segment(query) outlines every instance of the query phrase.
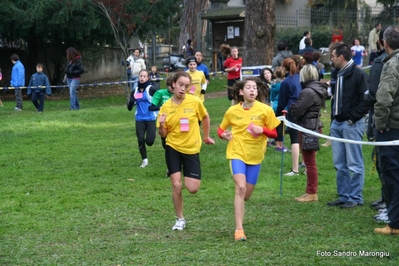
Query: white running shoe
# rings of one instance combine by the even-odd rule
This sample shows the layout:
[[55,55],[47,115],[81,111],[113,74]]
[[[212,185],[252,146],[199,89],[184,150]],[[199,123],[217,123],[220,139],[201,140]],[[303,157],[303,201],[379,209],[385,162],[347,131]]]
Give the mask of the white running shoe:
[[146,168],[144,167],[148,166],[148,159],[144,159],[142,162],[141,166],[139,167],[142,168]]
[[299,174],[299,172],[296,172],[292,170],[290,172],[283,174],[286,176],[298,176]]
[[378,215],[374,217],[374,219],[376,222],[380,222],[389,223],[389,219],[388,214],[387,212],[383,212]]
[[185,228],[186,224],[186,222],[184,218],[177,218],[175,224],[172,228],[172,230],[183,230]]

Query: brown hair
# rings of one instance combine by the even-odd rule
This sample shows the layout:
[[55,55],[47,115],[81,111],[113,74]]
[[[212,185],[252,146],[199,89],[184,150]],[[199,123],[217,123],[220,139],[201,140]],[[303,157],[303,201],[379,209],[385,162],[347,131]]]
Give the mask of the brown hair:
[[171,87],[172,85],[172,81],[174,77],[173,76],[175,75],[171,74],[173,75],[169,75],[166,80],[165,82],[167,87]]
[[317,61],[321,59],[322,55],[319,51],[314,51],[313,54],[314,61]]
[[81,56],[80,52],[78,52],[75,48],[71,47],[67,48],[66,52],[67,56],[66,56],[68,61],[71,62],[75,63],[80,56]]
[[180,72],[176,72],[172,77],[172,81],[171,79],[172,83],[171,85],[173,88],[173,83],[176,83],[179,78],[181,77],[185,77],[190,79],[190,83],[191,83],[191,79],[192,80],[190,75],[187,72],[183,71],[178,71]]
[[260,79],[257,77],[248,77],[241,81],[237,81],[232,87],[228,88],[231,89],[231,94],[233,98],[237,103],[245,101],[242,95],[240,95],[240,90],[244,90],[243,89],[245,85],[248,81],[253,81],[256,83],[258,92],[258,96],[256,97],[256,101],[257,100],[264,103],[267,98],[270,98],[266,94],[267,88],[266,90],[266,85],[262,83]]
[[[297,67],[295,62],[293,58],[285,58],[282,63],[282,67],[288,72],[290,76],[292,76],[297,73]],[[301,55],[301,57],[302,59],[299,59],[304,61],[303,59]]]
[[285,71],[283,67],[279,66],[275,68],[275,74],[276,78],[283,79],[285,76]]
[[297,54],[292,57],[293,61],[295,62],[296,68],[297,73],[299,73],[299,72],[306,63],[306,62],[303,56]]
[[40,68],[44,69],[44,68],[43,64],[39,63],[35,66],[37,67],[41,67]]

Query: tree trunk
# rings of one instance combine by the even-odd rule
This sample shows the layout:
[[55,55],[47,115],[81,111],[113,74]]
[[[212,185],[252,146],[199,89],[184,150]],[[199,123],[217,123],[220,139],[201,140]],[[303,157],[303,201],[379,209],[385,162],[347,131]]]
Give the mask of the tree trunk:
[[[197,13],[205,10],[208,8],[209,2],[208,0],[184,0],[184,8],[182,14],[180,26],[180,30],[179,43],[178,51],[181,52],[182,46],[187,44],[187,39],[191,39],[194,43],[193,47],[196,48],[196,43],[202,40],[197,40]],[[200,27],[203,25],[198,25]]]
[[267,65],[271,65],[274,54],[275,21],[275,0],[246,0],[245,19],[245,25],[243,57],[243,65],[246,66]]

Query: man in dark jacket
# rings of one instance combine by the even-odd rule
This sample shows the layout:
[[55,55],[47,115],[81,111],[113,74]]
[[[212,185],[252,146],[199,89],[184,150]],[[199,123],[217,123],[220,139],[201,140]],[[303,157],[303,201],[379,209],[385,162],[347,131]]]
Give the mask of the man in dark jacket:
[[305,48],[298,51],[300,52],[297,52],[301,55],[302,55],[307,52],[314,53],[312,52],[317,51],[316,49],[312,47],[312,40],[309,36],[308,38],[305,38]]
[[[374,118],[373,120],[374,112],[374,105],[376,102],[376,93],[380,82],[380,78],[384,63],[383,61],[387,55],[384,48],[377,54],[377,58],[375,58],[371,68],[370,69],[368,81],[369,90],[365,92],[364,98],[366,102],[370,107],[368,118],[368,122],[366,135],[369,141],[375,141],[376,134],[375,130]],[[373,152],[375,156],[372,157],[376,158],[375,163],[376,167],[382,186],[381,192],[382,196],[379,200],[375,201],[370,204],[371,207],[377,209],[384,209],[386,206],[385,199],[387,192],[383,192],[387,190],[382,179],[381,172],[379,165],[378,158],[378,149],[374,147]],[[374,218],[377,221],[387,221],[388,219],[386,209]],[[378,42],[381,48],[383,46],[383,37],[384,29],[379,32],[379,38]]]
[[[374,106],[374,118],[376,129],[376,138],[377,142],[388,141],[395,141],[399,139],[399,64],[399,25],[390,26],[385,30],[383,35],[384,43],[384,48],[388,55],[383,61],[385,64],[382,71],[380,83],[376,95],[376,102]],[[388,146],[378,146],[378,151],[382,176],[387,188],[388,195],[386,201],[389,202],[388,213],[389,222],[387,226],[383,228],[375,228],[374,230],[376,233],[388,235],[399,235],[399,146],[393,144]]]
[[288,51],[288,46],[287,42],[283,41],[280,41],[277,46],[278,51],[277,55],[273,58],[272,63],[272,70],[275,71],[275,68],[279,66],[281,66],[282,63],[285,58],[291,58],[293,55],[291,51],[289,49]]
[[[364,92],[368,89],[366,75],[359,67],[358,69],[352,58],[352,53],[350,47],[345,44],[341,44],[332,50],[331,59],[338,70],[336,85],[333,94],[333,98],[332,102],[333,108],[333,119],[330,130],[330,136],[338,138],[356,141],[362,141],[365,127],[364,124],[364,115],[368,112],[369,108],[364,101]],[[338,206],[342,208],[352,208],[358,205],[363,205],[363,199],[362,192],[364,184],[364,166],[362,150],[362,146],[358,144],[347,143],[339,141],[332,141],[333,162],[336,170],[337,190],[339,198],[336,200],[328,203],[329,206]]]

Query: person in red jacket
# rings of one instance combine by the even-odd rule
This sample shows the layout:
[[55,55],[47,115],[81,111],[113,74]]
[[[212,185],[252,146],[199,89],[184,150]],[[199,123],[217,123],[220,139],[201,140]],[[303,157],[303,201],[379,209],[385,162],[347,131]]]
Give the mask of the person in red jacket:
[[227,76],[228,94],[228,98],[231,102],[232,100],[232,106],[234,103],[233,96],[231,95],[232,91],[231,87],[240,79],[240,72],[242,65],[242,58],[240,58],[238,52],[238,48],[236,47],[231,47],[231,53],[230,57],[228,57],[224,63],[225,70],[228,74]]

